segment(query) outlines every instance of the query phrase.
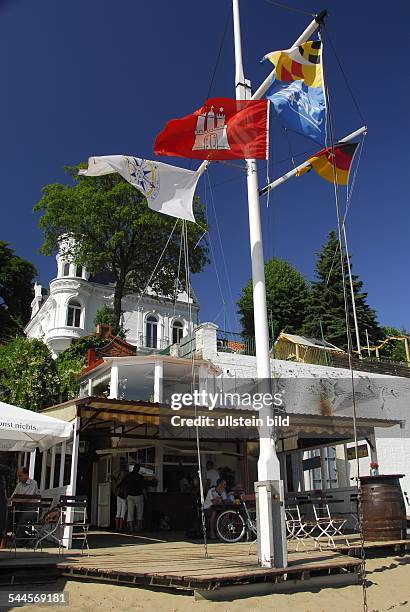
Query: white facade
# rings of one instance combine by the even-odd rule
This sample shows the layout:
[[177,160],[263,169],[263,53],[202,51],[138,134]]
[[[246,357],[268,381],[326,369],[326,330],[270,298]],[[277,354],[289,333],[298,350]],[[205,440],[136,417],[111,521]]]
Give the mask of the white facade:
[[[285,411],[290,417],[289,429],[281,427],[277,447],[285,492],[325,490],[342,502],[336,511],[354,514],[357,507],[350,497],[356,490],[356,467],[351,416],[350,373],[342,368],[297,363],[271,359],[271,369],[281,391],[285,390]],[[182,356],[174,345],[170,355],[154,354],[104,358],[80,378],[79,399],[45,410],[47,415],[73,421],[77,414],[76,401],[93,402],[93,409],[109,410],[109,400],[124,401],[124,411],[132,401],[170,403],[170,395],[192,393],[192,388],[209,393],[234,391],[243,392],[242,384],[256,379],[256,359],[252,356],[223,351],[217,341],[217,327],[211,323],[203,323],[195,329],[195,353]],[[192,426],[175,427],[163,413],[158,431],[135,427],[136,421],[122,421],[113,425],[110,445],[97,450],[93,465],[91,503],[92,524],[108,528],[112,476],[119,473],[122,461],[127,466],[136,462],[141,464],[147,475],[154,474],[157,482],[155,491],[174,494],[179,490],[175,478],[181,471],[188,475],[197,467],[196,433]],[[400,483],[404,492],[410,490],[410,429],[407,417],[410,392],[410,378],[379,375],[362,371],[354,373],[356,391],[359,441],[360,461],[360,475],[368,475],[370,461],[379,461],[381,474],[406,474]],[[201,427],[199,436],[202,467],[211,459],[217,469],[230,468],[235,482],[244,482],[250,493],[257,478],[257,456],[251,451],[257,437],[252,438],[252,429],[237,430],[230,438],[226,428],[209,430]],[[55,459],[44,455],[40,482],[47,495],[62,494],[61,486],[66,486],[63,471],[54,469]],[[134,408],[149,415],[149,404]],[[73,467],[69,485],[75,490],[75,472]],[[349,528],[357,529],[354,518],[350,518]],[[107,397],[107,405],[101,406],[98,398]],[[184,411],[174,407],[176,415],[184,416]],[[322,392],[329,399],[328,404],[322,401]],[[47,465],[50,465],[50,478],[46,479]]]
[[[387,427],[376,426],[370,440],[360,439],[359,444],[368,446],[368,455],[360,459],[360,476],[369,475],[369,461],[378,461],[381,474],[404,474],[401,482],[402,490],[410,496],[410,378],[355,371],[354,376],[358,417],[374,419],[390,419],[400,423]],[[323,390],[330,399],[334,415],[352,417],[351,387],[350,370],[319,365],[297,363],[271,359],[272,378],[285,379],[292,379],[291,393],[288,397],[292,404],[307,415],[319,414],[319,407],[314,399],[318,389],[326,381]],[[221,372],[222,376],[238,380],[256,378],[256,358],[251,356],[221,352],[217,348],[216,335],[217,327],[211,323],[203,323],[197,331],[196,350],[198,356],[213,363]],[[346,487],[351,487],[357,474],[356,460],[347,458],[346,449],[355,445],[351,443],[336,448],[335,463],[344,466],[338,470],[339,487],[343,480]],[[308,490],[314,488],[314,469],[304,472],[304,488]],[[312,453],[309,451],[295,456],[295,473],[300,469],[300,462],[311,457]],[[320,488],[331,479],[327,466],[319,476]],[[326,448],[322,448],[316,453],[321,455],[322,466],[329,465],[328,455],[325,457]],[[302,381],[298,390],[297,378]],[[308,387],[303,381],[309,380]]]
[[[24,331],[28,338],[42,339],[55,356],[69,347],[73,340],[92,334],[95,330],[94,320],[97,312],[103,306],[113,307],[115,284],[104,280],[101,274],[92,279],[85,268],[74,263],[62,254],[57,254],[57,277],[50,282],[49,290],[45,292],[41,285],[35,284],[35,295],[31,305],[32,309],[32,316]],[[123,326],[126,331],[126,340],[138,348],[150,351],[163,349],[190,332],[197,323],[199,308],[195,296],[188,298],[186,292],[179,292],[175,305],[172,300],[158,298],[148,291],[141,299],[138,295],[128,295],[122,300],[123,314]]]

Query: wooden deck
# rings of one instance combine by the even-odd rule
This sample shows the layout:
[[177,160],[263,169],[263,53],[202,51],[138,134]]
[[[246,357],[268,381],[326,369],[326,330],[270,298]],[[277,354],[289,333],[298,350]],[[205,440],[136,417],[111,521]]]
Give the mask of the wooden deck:
[[[338,582],[342,577],[357,580],[361,560],[350,555],[358,548],[358,538],[351,538],[351,549],[342,546],[337,550],[295,550],[294,546],[289,549],[289,565],[286,570],[262,568],[257,564],[256,543],[223,544],[211,542],[208,546],[207,558],[203,544],[171,539],[163,540],[156,537],[101,533],[90,534],[90,555],[72,549],[59,556],[56,549],[46,549],[42,552],[19,549],[16,556],[8,551],[0,551],[0,584],[19,583],[50,580],[54,577],[61,576],[112,583],[177,589],[211,591],[231,586],[284,583],[307,584],[312,579]],[[407,546],[409,541],[368,543],[367,548]]]
[[47,576],[55,575],[131,585],[174,588],[192,591],[196,589],[213,590],[228,585],[264,582],[282,582],[288,580],[308,580],[311,576],[355,574],[361,561],[334,551],[290,552],[289,566],[286,570],[262,568],[258,565],[255,544],[243,543],[233,544],[209,543],[207,557],[202,543],[192,543],[184,541],[162,541],[155,538],[120,535],[99,535],[90,536],[90,556],[74,550],[65,552],[61,557],[56,549],[46,549],[42,552],[18,550],[16,556],[8,551],[0,551],[0,583],[21,582],[36,579],[44,581]]

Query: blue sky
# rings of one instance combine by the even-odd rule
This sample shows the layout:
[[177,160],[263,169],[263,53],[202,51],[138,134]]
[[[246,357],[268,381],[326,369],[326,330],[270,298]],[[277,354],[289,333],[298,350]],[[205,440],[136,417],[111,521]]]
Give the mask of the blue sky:
[[[167,120],[187,114],[201,105],[208,95],[234,97],[234,69],[232,21],[228,26],[211,90],[210,84],[230,7],[230,0],[144,2],[133,0],[72,0],[63,3],[52,0],[0,0],[1,141],[0,158],[2,219],[0,237],[37,266],[41,282],[46,285],[55,273],[55,259],[37,254],[42,239],[32,207],[41,196],[42,185],[65,180],[63,165],[76,164],[91,155],[130,154],[153,159],[153,141]],[[410,233],[408,126],[409,80],[406,60],[410,3],[392,1],[387,16],[385,3],[329,0],[325,5],[310,1],[289,0],[292,6],[312,13],[328,8],[327,28],[368,128],[347,223],[354,272],[360,275],[381,323],[410,329],[409,237]],[[223,326],[223,300],[227,310],[227,325],[232,331],[238,327],[235,303],[250,274],[246,179],[241,168],[220,164],[211,166],[208,179],[200,182],[199,193],[207,202],[215,262],[193,280],[201,305],[201,320],[214,320]],[[266,257],[274,255],[286,259],[312,280],[315,255],[336,223],[332,186],[312,173],[287,183],[273,192],[268,210],[265,198],[261,202]],[[289,47],[310,21],[310,16],[281,9],[264,0],[241,0],[244,70],[256,88],[270,69],[258,60],[269,51]],[[326,72],[331,94],[336,135],[340,137],[363,125],[331,48],[325,41]],[[285,135],[277,121],[272,121],[270,176],[276,178],[291,168],[291,157],[315,149],[311,142],[294,134]],[[197,161],[161,158],[165,162],[196,168]],[[266,162],[259,163],[260,186],[266,182]],[[386,34],[386,18],[392,20]]]

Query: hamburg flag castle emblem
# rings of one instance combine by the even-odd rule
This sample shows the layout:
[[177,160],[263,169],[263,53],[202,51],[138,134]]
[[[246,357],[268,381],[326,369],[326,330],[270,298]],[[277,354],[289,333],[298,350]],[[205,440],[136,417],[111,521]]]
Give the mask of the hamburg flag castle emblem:
[[214,160],[254,158],[261,159],[267,159],[268,141],[268,100],[235,100],[228,98],[210,98],[201,107],[192,113],[181,118],[170,120],[156,139],[154,146],[154,151],[157,155],[176,156],[188,158]]
[[209,149],[218,150],[224,149],[222,150],[230,149],[227,134],[226,116],[223,107],[219,107],[219,112],[215,114],[213,104],[208,112],[203,112],[198,115],[195,131],[195,139],[192,151]]

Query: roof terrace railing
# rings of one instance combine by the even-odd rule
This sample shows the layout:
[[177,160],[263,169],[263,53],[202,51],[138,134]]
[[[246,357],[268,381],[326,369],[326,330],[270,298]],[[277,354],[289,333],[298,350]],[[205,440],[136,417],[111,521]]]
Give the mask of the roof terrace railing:
[[[353,355],[353,368],[358,371],[371,372],[385,375],[405,377],[410,377],[410,364],[403,362],[396,362],[382,357],[378,359],[364,356],[360,359]],[[217,351],[227,353],[256,356],[255,338],[252,336],[245,336],[241,334],[224,330],[218,330],[217,335]],[[349,361],[347,353],[332,351],[326,351],[327,356],[327,366],[339,368],[349,368]],[[305,352],[303,362],[315,365],[326,365],[324,361],[324,350]],[[271,340],[271,356],[275,359],[275,353],[273,343]],[[276,355],[276,358],[280,359],[280,355]]]

